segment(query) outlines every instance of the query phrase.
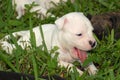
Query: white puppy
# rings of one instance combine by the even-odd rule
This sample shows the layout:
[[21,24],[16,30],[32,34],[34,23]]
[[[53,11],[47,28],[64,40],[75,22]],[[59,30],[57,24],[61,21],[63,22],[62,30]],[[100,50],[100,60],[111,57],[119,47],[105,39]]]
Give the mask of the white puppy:
[[[58,46],[59,48],[58,53],[59,51],[58,59],[59,65],[66,67],[71,68],[71,71],[73,66],[72,62],[76,61],[76,60],[82,63],[83,63],[86,58],[87,58],[87,54],[86,51],[88,51],[95,47],[96,46],[96,42],[93,36],[93,32],[92,34],[93,28],[90,22],[83,14],[84,13],[77,12],[73,12],[68,14],[67,14],[60,18],[55,21],[55,24],[46,24],[41,26],[43,30],[44,37],[46,45],[49,51],[50,50],[55,46]],[[18,45],[19,45],[24,49],[29,46],[31,46],[30,41],[30,31],[28,30],[26,31],[15,32],[14,31],[13,36],[17,37],[18,36],[20,37],[18,41],[17,40]],[[12,53],[12,50],[16,48],[14,44],[11,44],[6,41],[2,41],[11,37],[8,35],[3,39],[1,41],[1,47],[8,53]],[[36,27],[32,29],[35,34],[36,46],[38,46],[42,45],[42,41],[41,34],[39,27]],[[93,64],[89,64],[89,67],[88,65],[87,69],[90,74],[95,74],[97,70],[95,66]],[[81,75],[83,72],[81,70],[77,69],[77,70]]]
[[[12,3],[15,8],[16,11],[18,15],[16,18],[18,19],[22,17],[25,13],[25,5],[28,4],[32,4],[33,2],[38,5],[36,6],[34,6],[31,10],[31,12],[37,11],[37,13],[43,15],[41,16],[48,16],[51,15],[49,12],[48,15],[47,14],[47,10],[51,8],[52,6],[53,8],[53,4],[54,2],[56,4],[60,2],[61,0],[12,0]],[[61,1],[65,1],[65,2],[68,0],[63,0]],[[52,3],[52,2],[53,2],[53,3]]]

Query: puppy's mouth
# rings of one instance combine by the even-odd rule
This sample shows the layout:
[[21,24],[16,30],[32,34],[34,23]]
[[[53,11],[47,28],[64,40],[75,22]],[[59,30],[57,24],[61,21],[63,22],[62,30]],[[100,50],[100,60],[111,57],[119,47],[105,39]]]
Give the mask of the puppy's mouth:
[[87,55],[88,56],[86,51],[83,51],[75,47],[74,48],[73,53],[79,58],[82,63],[87,59]]

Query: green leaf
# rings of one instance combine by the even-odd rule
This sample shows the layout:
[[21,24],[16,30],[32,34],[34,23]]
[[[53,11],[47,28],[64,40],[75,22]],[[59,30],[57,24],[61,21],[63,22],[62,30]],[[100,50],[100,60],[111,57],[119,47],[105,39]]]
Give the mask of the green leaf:
[[10,68],[16,72],[19,72],[14,66],[8,58],[7,56],[2,53],[0,53],[0,59],[2,59]]

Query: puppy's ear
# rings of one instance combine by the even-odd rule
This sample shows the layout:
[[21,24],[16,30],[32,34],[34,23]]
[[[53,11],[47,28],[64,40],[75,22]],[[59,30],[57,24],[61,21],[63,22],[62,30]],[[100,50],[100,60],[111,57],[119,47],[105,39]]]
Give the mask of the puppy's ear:
[[57,24],[58,29],[63,29],[64,25],[68,23],[68,19],[64,16],[60,18],[55,21],[56,26]]
[[90,21],[92,19],[92,15],[91,14],[87,14],[86,18],[87,17]]
[[111,18],[110,16],[110,20],[112,24],[112,28],[115,29],[116,29],[117,25],[117,17],[116,16],[112,16]]

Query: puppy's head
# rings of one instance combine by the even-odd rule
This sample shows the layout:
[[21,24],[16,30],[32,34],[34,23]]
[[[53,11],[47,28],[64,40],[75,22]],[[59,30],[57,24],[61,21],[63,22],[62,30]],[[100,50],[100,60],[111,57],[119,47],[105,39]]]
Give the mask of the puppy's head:
[[[55,23],[57,26],[59,30],[59,40],[64,48],[70,50],[78,55],[78,52],[81,52],[90,50],[95,47],[96,43],[95,39],[94,39],[92,31],[93,31],[93,28],[90,22],[83,14],[84,13],[77,12],[73,12],[68,14],[67,14],[64,16],[55,21]],[[75,57],[74,55],[71,56]]]

